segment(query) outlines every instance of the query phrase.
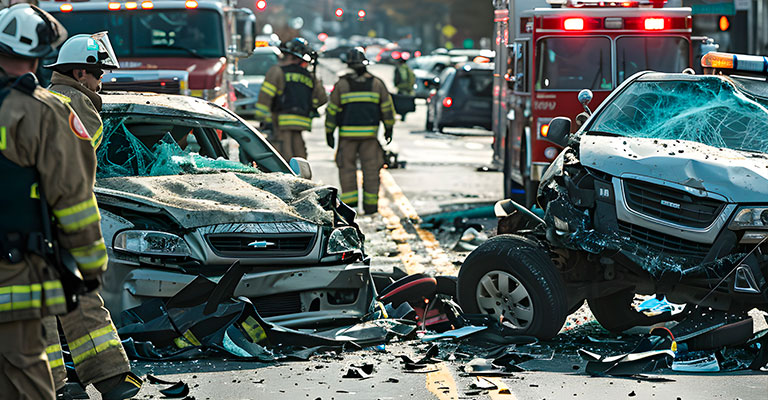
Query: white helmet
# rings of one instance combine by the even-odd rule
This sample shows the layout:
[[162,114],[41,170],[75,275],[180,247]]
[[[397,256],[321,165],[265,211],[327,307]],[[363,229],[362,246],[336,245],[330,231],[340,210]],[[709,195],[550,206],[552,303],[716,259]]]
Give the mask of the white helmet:
[[47,65],[44,67],[58,70],[73,68],[85,68],[91,66],[101,69],[115,69],[119,68],[119,64],[106,32],[100,32],[91,35],[87,34],[81,34],[75,35],[70,38],[61,46],[57,60],[54,64]]
[[37,7],[26,3],[19,3],[0,11],[0,53],[8,56],[26,58],[42,58],[64,41],[67,36],[66,29],[51,15]]

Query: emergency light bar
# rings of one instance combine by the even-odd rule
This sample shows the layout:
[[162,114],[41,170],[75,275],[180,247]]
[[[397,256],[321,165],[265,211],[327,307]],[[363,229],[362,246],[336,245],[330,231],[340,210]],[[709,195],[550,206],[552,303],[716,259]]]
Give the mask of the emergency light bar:
[[764,73],[768,73],[768,57],[762,56],[749,55],[715,52],[709,52],[702,57],[701,62],[701,66],[705,68],[730,69],[738,71]]
[[582,8],[593,8],[616,7],[644,7],[662,8],[667,1],[668,0],[620,0],[616,1],[594,0],[547,0],[547,3],[552,6],[559,7]]

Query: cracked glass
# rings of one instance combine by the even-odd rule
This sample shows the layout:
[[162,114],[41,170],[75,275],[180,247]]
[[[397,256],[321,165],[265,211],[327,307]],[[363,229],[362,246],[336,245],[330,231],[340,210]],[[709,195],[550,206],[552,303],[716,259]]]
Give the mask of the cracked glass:
[[768,99],[752,95],[738,89],[726,78],[711,76],[694,80],[644,81],[635,82],[603,109],[590,127],[588,131],[605,132],[622,136],[658,139],[674,139],[692,141],[715,147],[753,152],[768,153]]

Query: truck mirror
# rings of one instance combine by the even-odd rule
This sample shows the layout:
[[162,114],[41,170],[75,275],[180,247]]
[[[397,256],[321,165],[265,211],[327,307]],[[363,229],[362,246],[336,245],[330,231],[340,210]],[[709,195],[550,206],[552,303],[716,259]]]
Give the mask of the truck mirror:
[[593,94],[591,90],[587,89],[582,89],[578,94],[577,98],[578,98],[579,103],[580,102],[587,113],[589,115],[591,115],[591,111],[588,106],[588,104],[592,101],[593,97]]
[[560,146],[565,147],[567,144],[571,129],[571,120],[566,117],[557,117],[550,121],[548,130],[547,135],[547,140]]
[[256,19],[252,10],[245,8],[234,10],[236,26],[236,32],[232,36],[232,42],[230,48],[234,56],[241,57],[245,57],[250,56],[253,52],[255,47],[256,25]]

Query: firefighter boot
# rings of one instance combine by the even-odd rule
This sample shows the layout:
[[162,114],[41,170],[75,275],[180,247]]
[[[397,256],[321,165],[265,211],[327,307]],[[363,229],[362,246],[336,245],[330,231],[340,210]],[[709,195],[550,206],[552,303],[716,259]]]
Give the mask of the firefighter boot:
[[142,385],[142,380],[137,376],[131,372],[129,372],[94,383],[94,387],[102,393],[102,400],[120,400],[132,398],[138,393]]

